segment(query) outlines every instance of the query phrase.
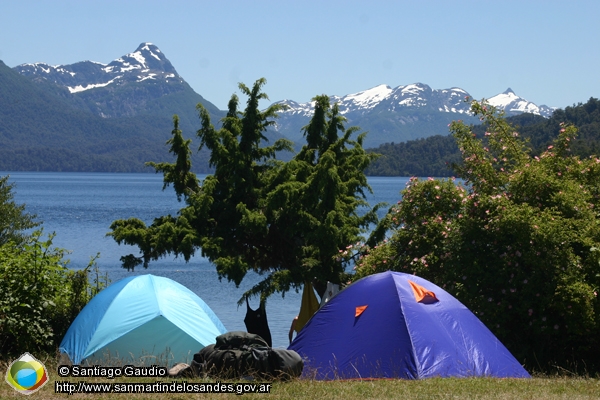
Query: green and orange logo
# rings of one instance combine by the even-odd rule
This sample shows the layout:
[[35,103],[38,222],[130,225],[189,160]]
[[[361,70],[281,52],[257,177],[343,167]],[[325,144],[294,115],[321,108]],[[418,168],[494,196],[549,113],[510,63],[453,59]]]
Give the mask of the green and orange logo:
[[45,367],[40,361],[36,359],[30,354],[26,352],[18,359],[13,362],[9,367],[6,374],[6,381],[18,392],[28,395],[40,389],[48,380],[48,375]]

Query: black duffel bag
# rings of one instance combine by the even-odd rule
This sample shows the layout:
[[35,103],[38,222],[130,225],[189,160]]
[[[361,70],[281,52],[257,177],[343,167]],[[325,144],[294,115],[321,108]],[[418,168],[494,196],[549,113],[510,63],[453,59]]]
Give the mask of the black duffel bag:
[[290,379],[301,375],[303,367],[302,359],[295,351],[283,349],[273,349],[258,335],[240,331],[234,331],[218,336],[214,345],[207,346],[194,355],[192,363],[189,367],[179,371],[177,376],[193,376],[206,375],[222,379],[232,379],[250,377],[265,379]]

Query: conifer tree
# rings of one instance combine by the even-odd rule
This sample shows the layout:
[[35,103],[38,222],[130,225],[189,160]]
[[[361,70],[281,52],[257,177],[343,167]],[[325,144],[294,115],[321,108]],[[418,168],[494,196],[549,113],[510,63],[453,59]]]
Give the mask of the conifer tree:
[[[245,111],[238,111],[239,97],[232,95],[221,129],[215,129],[206,110],[198,104],[201,126],[197,133],[200,140],[200,148],[205,147],[211,152],[210,163],[216,170],[201,182],[190,170],[190,142],[184,140],[176,119],[169,150],[178,158],[175,163],[150,163],[157,171],[163,173],[165,187],[173,184],[178,198],[183,198],[186,204],[176,216],[164,216],[157,219],[149,227],[137,218],[112,222],[110,235],[118,242],[138,246],[141,256],[128,255],[122,258],[124,267],[131,268],[142,263],[147,268],[150,261],[170,254],[181,255],[187,260],[198,250],[215,265],[219,276],[239,285],[249,270],[263,275],[264,279],[248,291],[245,295],[260,295],[263,299],[276,292],[284,293],[309,281],[320,283],[331,281],[338,283],[345,279],[345,264],[338,254],[349,244],[360,240],[368,225],[376,220],[376,209],[369,210],[364,191],[369,189],[364,171],[375,155],[366,153],[362,147],[363,133],[355,141],[350,138],[357,128],[344,129],[344,120],[335,104],[332,108],[326,95],[316,97],[315,116],[304,129],[307,143],[292,160],[286,163],[275,158],[277,152],[291,149],[291,142],[279,139],[271,146],[266,146],[265,131],[273,124],[281,105],[272,105],[263,111],[259,110],[259,100],[268,98],[261,90],[266,81],[260,78],[251,89],[240,83],[240,91],[248,97]],[[359,215],[359,207],[366,211]]]
[[19,243],[27,237],[26,230],[33,228],[40,224],[34,221],[36,216],[25,212],[25,204],[19,205],[15,203],[13,190],[15,185],[8,182],[9,176],[0,177],[0,246],[10,241]]

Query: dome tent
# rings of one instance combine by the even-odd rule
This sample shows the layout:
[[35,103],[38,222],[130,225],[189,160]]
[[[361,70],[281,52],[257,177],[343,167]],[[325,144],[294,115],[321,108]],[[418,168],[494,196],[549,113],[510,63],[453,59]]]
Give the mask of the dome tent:
[[305,362],[303,376],[319,379],[393,378],[416,379],[432,377],[465,377],[480,376],[525,378],[530,376],[506,348],[476,316],[454,297],[436,285],[416,276],[390,271],[362,278],[340,292],[314,314],[289,347],[300,354]]
[[101,364],[115,358],[123,361],[134,362],[143,357],[153,357],[149,365],[165,361],[171,364],[182,362],[190,362],[194,354],[207,345],[215,342],[215,337],[227,332],[224,325],[204,301],[184,286],[170,279],[147,274],[125,278],[109,286],[96,295],[83,309],[75,319],[69,328],[59,347],[60,352],[67,354],[74,364],[87,363]]

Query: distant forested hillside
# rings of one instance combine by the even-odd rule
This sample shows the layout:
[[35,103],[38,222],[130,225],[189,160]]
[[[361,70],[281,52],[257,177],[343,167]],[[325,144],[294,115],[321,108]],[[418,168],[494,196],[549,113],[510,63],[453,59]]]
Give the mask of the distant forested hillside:
[[367,175],[374,176],[415,176],[426,177],[424,176],[436,177],[451,176],[452,173],[449,167],[451,163],[460,161],[460,154],[457,149],[456,144],[453,137],[447,136],[436,135],[429,137],[410,141],[402,143],[394,143],[384,144],[374,149],[368,149],[370,151],[381,154],[380,158],[374,161],[366,171]]
[[[452,136],[446,136],[437,135],[428,138],[399,143],[384,144],[378,147],[369,150],[383,155],[373,163],[366,172],[371,176],[421,176],[444,177],[452,176],[453,172],[451,168],[452,163],[460,162],[460,153]],[[524,114],[506,118],[512,125],[516,126],[521,135],[529,141],[532,155],[536,155],[540,153],[551,143],[558,133],[562,122],[574,124],[578,129],[579,135],[572,145],[572,153],[582,157],[588,157],[592,155],[600,155],[600,100],[591,97],[585,104],[580,103],[576,105],[556,110],[551,118],[547,119],[533,114]],[[483,138],[486,127],[482,125],[475,125],[472,130],[476,135]]]
[[[153,172],[143,164],[147,161],[160,161],[172,159],[165,144],[173,128],[171,119],[149,115],[119,118],[103,118],[73,106],[73,99],[53,84],[45,83],[37,84],[17,73],[0,61],[0,171],[56,171]],[[207,166],[207,153],[196,155],[196,166]],[[185,132],[191,137],[195,132]]]

